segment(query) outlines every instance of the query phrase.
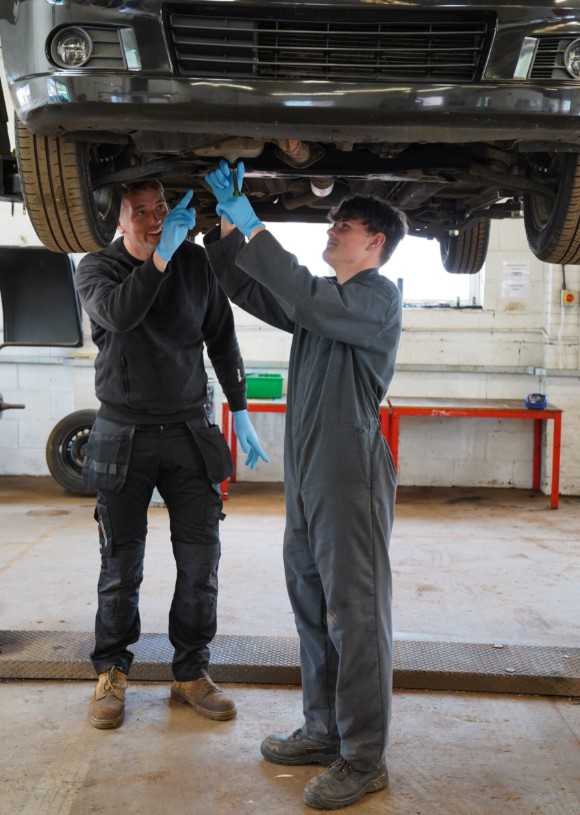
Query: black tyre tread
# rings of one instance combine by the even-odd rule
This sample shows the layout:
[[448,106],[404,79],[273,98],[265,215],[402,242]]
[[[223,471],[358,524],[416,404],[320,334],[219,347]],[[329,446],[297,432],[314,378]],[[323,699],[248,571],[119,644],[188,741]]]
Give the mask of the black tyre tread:
[[71,143],[59,138],[35,135],[18,121],[16,131],[18,162],[25,203],[33,226],[42,243],[52,251],[77,253],[97,251],[110,243],[116,233],[111,224],[97,223],[95,215],[95,208],[88,188],[88,169],[86,165],[86,145]]
[[74,412],[66,416],[55,425],[48,438],[46,448],[46,462],[52,476],[63,488],[73,493],[81,495],[94,495],[94,491],[86,486],[80,473],[75,470],[63,460],[62,449],[63,444],[70,435],[78,430],[88,429],[92,428],[97,414],[96,410],[87,409]]
[[530,196],[524,196],[524,218],[527,238],[530,248],[537,258],[545,262],[559,264],[580,264],[580,157],[574,154],[565,157],[562,164],[561,179],[551,217],[542,229],[534,222],[532,201]]
[[481,270],[487,254],[490,232],[490,219],[482,219],[475,223],[472,227],[461,232],[455,236],[449,236],[440,242],[441,257],[443,265],[447,272],[453,274],[475,274]]

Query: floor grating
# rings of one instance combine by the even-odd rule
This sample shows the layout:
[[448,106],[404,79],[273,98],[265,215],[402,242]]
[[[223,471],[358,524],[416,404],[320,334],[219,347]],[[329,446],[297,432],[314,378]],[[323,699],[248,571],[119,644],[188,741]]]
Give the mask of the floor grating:
[[[559,647],[428,641],[396,639],[394,646],[394,684],[397,689],[409,689],[532,694],[569,697],[580,696],[580,649]],[[0,631],[0,680],[86,680],[95,678],[89,657],[93,642],[92,633],[41,631]],[[283,637],[217,635],[211,647],[211,676],[217,682],[256,684],[300,684],[299,649],[297,638]],[[144,681],[171,681],[172,649],[167,637],[161,634],[143,634],[133,649],[135,656],[130,679]]]

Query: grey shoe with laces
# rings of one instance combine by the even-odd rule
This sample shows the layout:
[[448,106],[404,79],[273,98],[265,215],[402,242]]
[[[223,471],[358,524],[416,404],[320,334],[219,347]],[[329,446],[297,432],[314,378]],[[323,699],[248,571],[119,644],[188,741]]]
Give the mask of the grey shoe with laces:
[[350,763],[341,757],[318,776],[309,781],[304,790],[304,800],[309,806],[319,809],[336,809],[349,806],[362,798],[365,794],[380,791],[388,786],[388,771],[384,764],[378,768],[369,772],[359,771],[352,767]]
[[280,735],[273,735],[266,738],[261,745],[261,752],[264,758],[272,763],[286,765],[302,765],[315,763],[327,765],[335,761],[339,756],[339,745],[333,745],[319,741],[303,735],[301,727],[288,736]]

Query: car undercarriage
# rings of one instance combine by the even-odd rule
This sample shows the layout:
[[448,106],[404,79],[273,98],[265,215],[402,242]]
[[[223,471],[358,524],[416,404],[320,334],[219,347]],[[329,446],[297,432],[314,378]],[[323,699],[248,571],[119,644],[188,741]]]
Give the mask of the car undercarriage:
[[347,194],[378,194],[406,212],[412,234],[438,240],[444,267],[451,273],[476,273],[484,263],[492,219],[523,217],[530,250],[543,262],[580,263],[580,12],[574,0],[566,10],[543,4],[515,6],[505,0],[487,0],[442,8],[433,0],[374,3],[352,0],[333,3],[185,0],[179,3],[75,0],[63,4],[42,0],[18,0],[0,6],[0,32],[7,79],[17,116],[16,154],[25,202],[37,234],[47,247],[60,252],[96,251],[111,242],[116,232],[121,184],[154,177],[161,179],[171,205],[190,187],[194,190],[198,229],[205,231],[216,222],[214,203],[202,176],[221,159],[246,162],[244,190],[262,221],[325,222],[329,210]]

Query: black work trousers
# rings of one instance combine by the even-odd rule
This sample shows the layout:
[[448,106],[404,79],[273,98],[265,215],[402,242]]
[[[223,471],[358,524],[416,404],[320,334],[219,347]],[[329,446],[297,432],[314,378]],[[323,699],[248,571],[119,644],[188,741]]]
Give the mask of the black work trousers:
[[[221,497],[208,479],[206,467],[187,424],[128,426],[98,418],[93,427],[97,459],[100,445],[105,452],[100,457],[114,458],[116,448],[122,460],[107,468],[123,475],[124,485],[112,484],[114,489],[97,489],[96,519],[98,523],[101,549],[101,568],[98,586],[98,607],[95,630],[95,647],[91,657],[97,675],[114,665],[128,675],[134,656],[128,647],[140,637],[139,595],[143,574],[148,510],[154,488],[157,487],[168,509],[172,547],[177,569],[176,583],[169,615],[169,638],[174,648],[173,673],[177,681],[193,681],[208,672],[209,644],[215,636],[220,544],[218,527],[222,508]],[[117,432],[125,436],[125,442],[119,446],[111,442]],[[200,426],[207,426],[206,420],[200,420]]]

